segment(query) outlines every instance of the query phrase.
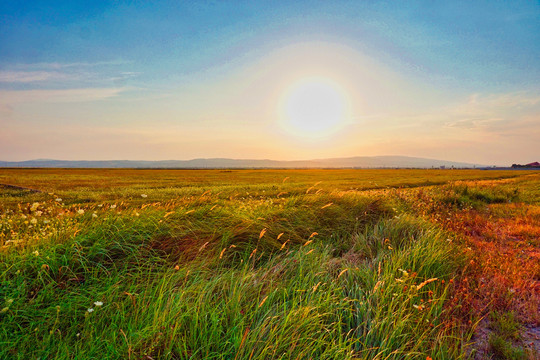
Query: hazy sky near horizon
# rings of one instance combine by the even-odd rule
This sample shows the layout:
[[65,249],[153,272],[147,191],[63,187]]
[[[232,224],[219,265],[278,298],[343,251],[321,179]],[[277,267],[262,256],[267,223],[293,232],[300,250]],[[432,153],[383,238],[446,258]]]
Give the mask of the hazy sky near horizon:
[[[8,1],[0,2],[0,160],[14,161],[41,158],[75,160],[126,159],[155,160],[209,157],[299,159],[351,156],[402,155],[499,165],[540,161],[540,1],[409,1],[405,2],[339,1]],[[331,119],[328,127],[312,122],[312,118]]]

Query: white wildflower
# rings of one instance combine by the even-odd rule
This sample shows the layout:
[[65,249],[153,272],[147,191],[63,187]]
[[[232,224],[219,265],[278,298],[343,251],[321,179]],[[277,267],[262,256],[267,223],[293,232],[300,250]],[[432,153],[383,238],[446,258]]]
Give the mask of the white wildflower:
[[114,204],[110,206],[111,209],[115,209],[116,208],[116,204]]
[[31,253],[35,255],[35,256],[39,256],[40,255],[39,251],[35,250],[35,251]]
[[94,302],[94,305],[97,306],[102,306],[103,304],[103,302],[99,301]]
[[62,202],[62,198],[56,198],[55,201],[58,202]]
[[142,199],[143,198],[147,198],[147,194],[141,194]]
[[98,216],[96,212],[94,212],[93,214],[92,212],[92,217],[95,218],[99,217]]
[[87,311],[89,313],[93,312],[95,310],[92,308],[88,308]]
[[37,210],[38,206],[39,208],[40,203],[38,202],[34,202],[32,205],[30,210],[33,211]]
[[36,218],[32,218],[30,221],[30,223],[34,225],[37,224],[37,219]]
[[84,214],[84,210],[83,209],[80,209],[76,212],[80,215],[83,215]]

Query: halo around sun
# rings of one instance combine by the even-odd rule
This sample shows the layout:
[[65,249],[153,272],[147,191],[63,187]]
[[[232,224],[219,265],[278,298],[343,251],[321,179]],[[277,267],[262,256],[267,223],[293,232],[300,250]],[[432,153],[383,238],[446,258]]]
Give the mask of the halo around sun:
[[303,137],[323,137],[331,134],[340,129],[345,123],[348,117],[349,109],[347,98],[342,89],[336,84],[329,79],[317,77],[312,77],[303,79],[291,85],[282,98],[280,105],[280,121],[283,127],[292,134]]

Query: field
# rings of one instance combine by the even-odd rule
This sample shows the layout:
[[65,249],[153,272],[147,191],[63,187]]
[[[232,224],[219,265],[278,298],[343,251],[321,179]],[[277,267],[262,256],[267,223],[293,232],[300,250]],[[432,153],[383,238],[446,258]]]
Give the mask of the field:
[[154,170],[0,169],[0,274],[0,359],[463,359],[538,359],[540,348],[540,172],[481,170]]

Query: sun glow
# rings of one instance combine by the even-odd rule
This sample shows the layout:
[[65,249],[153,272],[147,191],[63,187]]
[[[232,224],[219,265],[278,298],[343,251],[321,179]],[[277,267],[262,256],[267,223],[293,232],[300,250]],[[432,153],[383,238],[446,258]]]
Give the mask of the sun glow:
[[321,137],[326,136],[340,129],[345,123],[348,116],[348,106],[345,95],[338,85],[327,79],[323,78],[308,78],[297,82],[291,86],[283,97],[280,106],[280,111],[281,123],[286,130],[298,136],[311,137]]

